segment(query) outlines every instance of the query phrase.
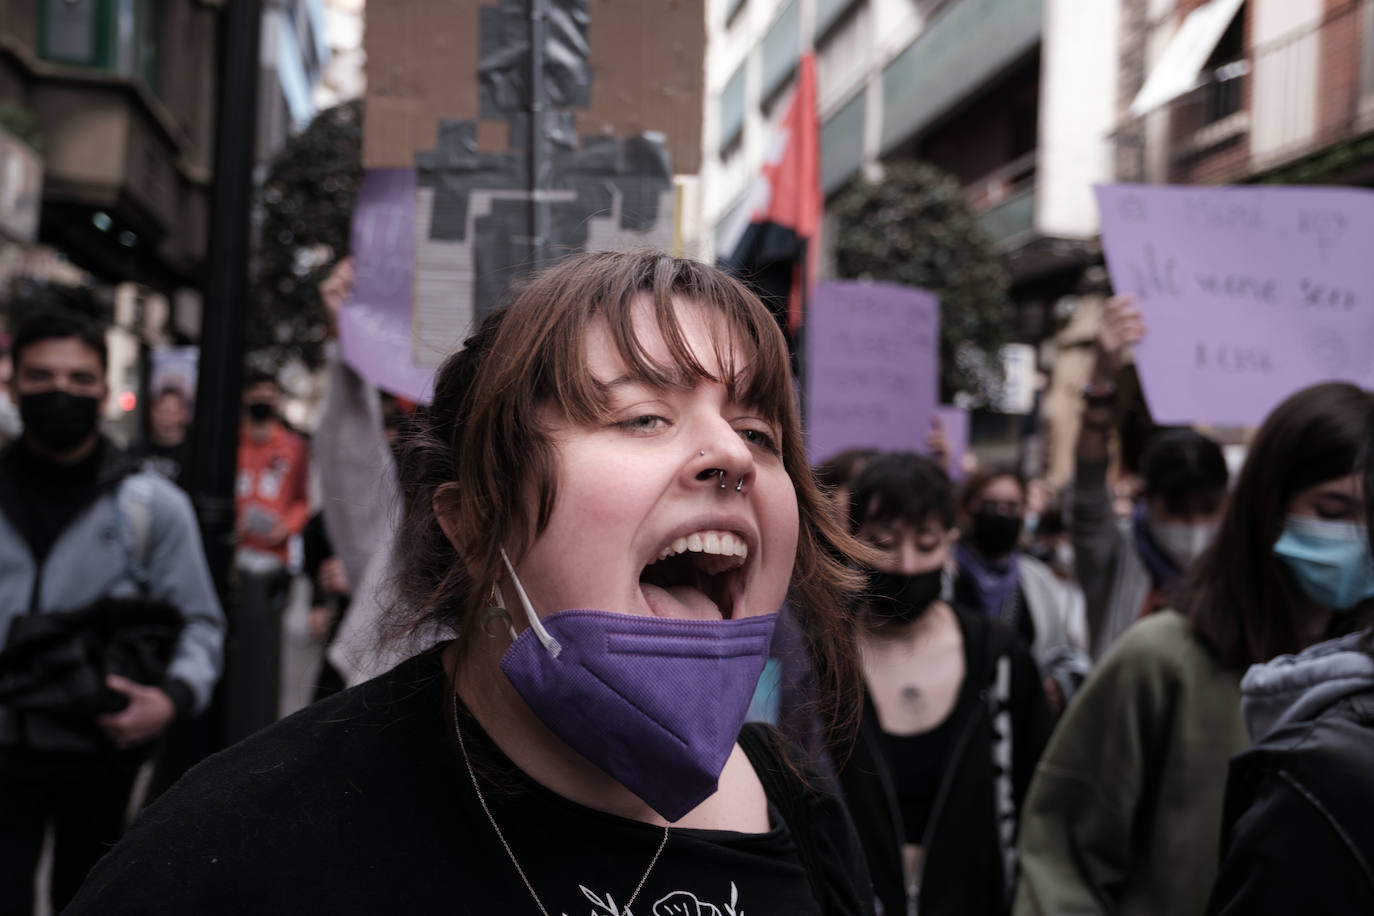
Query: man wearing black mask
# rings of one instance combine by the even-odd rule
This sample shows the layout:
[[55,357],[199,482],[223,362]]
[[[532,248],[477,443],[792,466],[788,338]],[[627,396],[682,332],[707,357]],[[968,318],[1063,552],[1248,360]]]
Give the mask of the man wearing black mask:
[[51,885],[53,910],[61,909],[99,856],[119,837],[141,748],[158,738],[175,718],[197,714],[207,703],[220,671],[223,619],[206,564],[189,498],[164,478],[146,472],[99,433],[99,416],[108,394],[103,332],[82,316],[48,308],[35,312],[15,332],[10,390],[24,422],[23,436],[0,452],[0,649],[14,648],[38,615],[92,608],[111,599],[126,599],[103,622],[113,632],[140,601],[166,603],[182,618],[165,677],[147,684],[112,675],[104,680],[105,714],[38,711],[19,698],[0,702],[0,901],[14,912],[29,913],[33,903],[34,873],[49,825],[55,839]]

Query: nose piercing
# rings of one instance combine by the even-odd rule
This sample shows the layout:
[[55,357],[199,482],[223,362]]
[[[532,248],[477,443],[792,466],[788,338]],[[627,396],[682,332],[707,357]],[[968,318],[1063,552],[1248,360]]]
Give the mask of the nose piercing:
[[699,455],[703,458],[706,454],[706,452],[704,449],[699,451]]
[[743,478],[744,477],[740,477],[734,490],[738,493],[742,492]]
[[720,469],[718,472],[719,482],[719,487],[722,491],[726,489],[725,476],[726,473],[724,469]]

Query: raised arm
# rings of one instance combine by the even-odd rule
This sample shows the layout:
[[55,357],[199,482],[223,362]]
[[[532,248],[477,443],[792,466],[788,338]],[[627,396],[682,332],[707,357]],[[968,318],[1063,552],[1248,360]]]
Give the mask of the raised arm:
[[1117,378],[1127,347],[1142,339],[1145,329],[1139,312],[1127,297],[1116,297],[1107,301],[1097,337],[1094,369],[1084,395],[1084,404],[1076,449],[1076,464],[1072,495],[1073,524],[1072,535],[1078,578],[1086,600],[1087,620],[1091,644],[1095,646],[1105,619],[1120,547],[1107,479],[1110,439],[1114,417]]

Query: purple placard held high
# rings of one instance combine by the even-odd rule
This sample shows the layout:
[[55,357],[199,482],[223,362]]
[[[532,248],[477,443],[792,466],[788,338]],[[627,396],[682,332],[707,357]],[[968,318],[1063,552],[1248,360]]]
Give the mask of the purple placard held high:
[[845,281],[817,285],[808,311],[806,368],[808,452],[813,465],[849,448],[924,451],[938,392],[939,300],[927,291],[893,284]]
[[416,364],[413,355],[413,310],[415,171],[408,169],[367,170],[360,187],[353,221],[351,245],[356,266],[353,293],[339,315],[339,335],[342,357],[361,376],[385,391],[425,404],[431,400],[435,367]]
[[1152,417],[1161,424],[1207,423],[1224,426],[1256,426],[1289,394],[1316,383],[1344,379],[1367,387],[1374,379],[1374,261],[1366,248],[1374,232],[1374,192],[1351,189],[1302,187],[1175,187],[1119,185],[1097,187],[1104,252],[1116,292],[1133,296],[1147,324],[1147,336],[1136,349],[1136,360]]

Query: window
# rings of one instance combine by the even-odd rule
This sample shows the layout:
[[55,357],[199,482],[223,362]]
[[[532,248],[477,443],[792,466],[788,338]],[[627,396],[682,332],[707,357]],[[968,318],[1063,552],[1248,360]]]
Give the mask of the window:
[[42,58],[53,62],[105,70],[136,79],[155,92],[160,88],[162,12],[162,0],[43,0],[39,21],[38,50]]
[[1245,52],[1245,8],[1242,7],[1223,34],[1203,68],[1203,77],[1206,82],[1202,89],[1201,110],[1201,123],[1205,125],[1219,121],[1241,110],[1244,106],[1244,79],[1251,70]]
[[740,64],[735,73],[721,92],[719,97],[720,129],[718,149],[722,154],[742,135],[745,111],[745,84],[748,60],[747,59]]

